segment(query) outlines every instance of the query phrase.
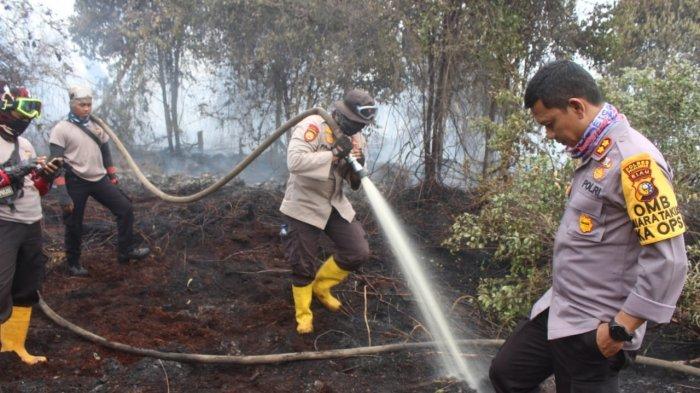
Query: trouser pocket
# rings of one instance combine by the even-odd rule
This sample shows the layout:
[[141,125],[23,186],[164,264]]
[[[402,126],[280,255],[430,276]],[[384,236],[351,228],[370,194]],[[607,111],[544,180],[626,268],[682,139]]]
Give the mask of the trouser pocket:
[[597,342],[597,328],[591,331],[583,333],[579,336],[584,345],[584,348],[590,356],[594,359],[606,359],[599,349]]

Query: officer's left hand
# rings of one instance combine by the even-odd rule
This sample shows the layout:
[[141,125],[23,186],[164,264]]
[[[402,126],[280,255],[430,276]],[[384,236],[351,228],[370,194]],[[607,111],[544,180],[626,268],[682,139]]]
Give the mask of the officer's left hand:
[[624,342],[622,341],[616,341],[611,338],[609,334],[609,323],[603,323],[598,326],[596,338],[596,342],[600,352],[607,358],[609,358],[616,354],[622,349]]

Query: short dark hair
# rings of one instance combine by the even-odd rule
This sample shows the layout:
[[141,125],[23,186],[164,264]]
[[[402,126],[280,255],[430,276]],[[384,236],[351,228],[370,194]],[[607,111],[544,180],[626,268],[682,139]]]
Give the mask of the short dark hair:
[[526,108],[531,109],[539,99],[546,108],[556,108],[563,109],[567,107],[569,99],[573,97],[585,99],[595,105],[602,103],[602,94],[597,84],[591,75],[579,65],[569,60],[558,60],[546,64],[540,68],[528,83],[526,88],[524,102]]

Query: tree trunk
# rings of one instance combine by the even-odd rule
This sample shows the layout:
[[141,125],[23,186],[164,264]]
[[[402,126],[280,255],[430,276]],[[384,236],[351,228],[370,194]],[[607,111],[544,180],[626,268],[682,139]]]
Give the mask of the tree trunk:
[[157,48],[158,64],[158,82],[161,88],[161,92],[163,105],[165,123],[166,127],[166,132],[168,143],[168,148],[171,153],[174,153],[172,125],[170,114],[170,109],[168,104],[167,85],[165,74],[166,62],[164,52],[159,48]]
[[175,139],[175,150],[176,154],[181,154],[182,150],[181,145],[181,135],[182,131],[179,126],[178,111],[178,101],[180,77],[180,63],[179,65],[182,42],[178,41],[173,53],[172,70],[170,77],[170,86],[171,100],[170,104],[171,118],[171,122]]
[[[492,152],[489,146],[489,143],[492,136],[490,131],[486,131],[484,135],[484,150],[482,172],[482,178],[485,179],[487,178],[490,168],[491,156],[492,158]],[[490,101],[489,112],[489,120],[494,124],[496,115],[497,105],[493,97]]]
[[432,128],[430,141],[431,146],[429,158],[425,163],[430,165],[430,170],[426,169],[426,181],[431,185],[441,183],[440,175],[443,161],[445,131],[447,115],[450,105],[453,88],[451,86],[452,74],[451,69],[455,42],[458,35],[460,6],[459,2],[452,2],[450,8],[443,17],[440,35],[438,39],[439,53],[437,76],[437,84],[434,80],[435,76],[434,65],[431,74],[431,83],[433,92],[431,96],[433,101],[431,109],[433,119],[430,124]]
[[435,82],[434,51],[435,42],[433,36],[434,32],[429,33],[431,37],[428,46],[428,75],[427,98],[427,107],[424,114],[423,147],[424,153],[424,182],[431,185],[435,180],[435,171],[434,160],[432,154],[432,127],[435,96]]

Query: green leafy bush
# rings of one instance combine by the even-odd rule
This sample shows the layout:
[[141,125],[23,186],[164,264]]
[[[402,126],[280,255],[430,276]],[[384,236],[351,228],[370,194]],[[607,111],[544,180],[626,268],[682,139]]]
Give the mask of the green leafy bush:
[[700,334],[700,244],[696,244],[687,247],[690,266],[685,285],[677,306],[677,311],[678,320],[692,329],[698,334]]
[[572,165],[554,160],[550,155],[543,153],[523,160],[516,166],[514,175],[507,184],[493,183],[492,187],[483,188],[496,191],[486,193],[483,197],[486,202],[478,214],[464,213],[458,216],[452,226],[450,235],[442,244],[454,253],[467,249],[486,249],[492,251],[494,260],[510,262],[509,273],[504,277],[481,279],[476,300],[480,308],[492,316],[495,321],[511,325],[522,315],[526,314],[533,301],[549,287],[549,266],[547,258],[551,255],[554,237],[565,203],[565,193],[572,170]]
[[523,316],[527,316],[533,304],[537,299],[551,283],[549,267],[530,268],[518,274],[510,273],[504,277],[496,278],[483,278],[478,287],[476,301],[480,308],[501,325],[512,328]]

